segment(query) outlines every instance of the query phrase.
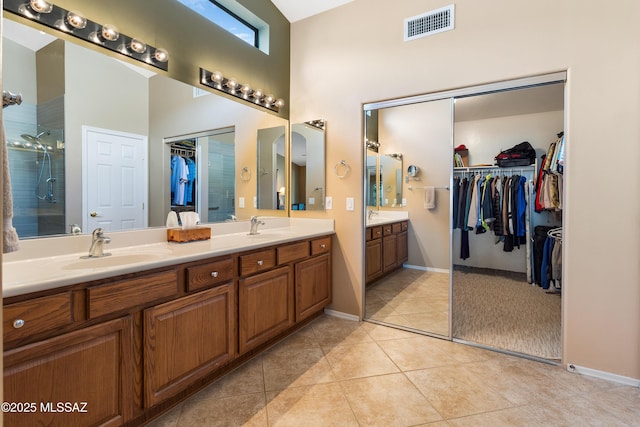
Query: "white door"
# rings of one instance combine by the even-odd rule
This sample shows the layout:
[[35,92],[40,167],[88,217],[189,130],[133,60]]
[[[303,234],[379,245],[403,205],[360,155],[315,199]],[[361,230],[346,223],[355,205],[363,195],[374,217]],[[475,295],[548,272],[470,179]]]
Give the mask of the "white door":
[[113,231],[144,228],[148,225],[148,217],[146,213],[148,180],[147,155],[147,137],[145,136],[83,126],[83,230],[90,232],[99,226],[107,231]]

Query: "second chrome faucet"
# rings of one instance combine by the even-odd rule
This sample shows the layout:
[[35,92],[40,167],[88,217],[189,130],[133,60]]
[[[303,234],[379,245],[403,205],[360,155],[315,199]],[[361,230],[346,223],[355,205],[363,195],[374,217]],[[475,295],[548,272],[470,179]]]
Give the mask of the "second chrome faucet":
[[96,228],[92,234],[92,241],[89,252],[88,258],[102,257],[110,255],[110,253],[104,253],[104,244],[110,243],[111,239],[104,235],[104,230],[101,228]]
[[254,235],[258,234],[258,226],[261,225],[265,225],[264,221],[258,219],[258,216],[252,216],[250,222],[251,225],[249,235]]

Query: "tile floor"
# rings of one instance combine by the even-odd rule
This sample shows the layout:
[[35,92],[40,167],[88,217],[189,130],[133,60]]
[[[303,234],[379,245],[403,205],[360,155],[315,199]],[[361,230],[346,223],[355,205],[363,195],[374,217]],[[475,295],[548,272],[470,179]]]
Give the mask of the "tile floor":
[[324,315],[299,331],[216,382],[149,424],[153,427],[202,426],[341,426],[433,426],[640,426],[640,389],[570,373],[559,367],[369,323],[356,322]]
[[402,268],[366,287],[366,317],[370,319],[424,331],[444,336],[449,336],[449,286],[449,274],[406,268]]

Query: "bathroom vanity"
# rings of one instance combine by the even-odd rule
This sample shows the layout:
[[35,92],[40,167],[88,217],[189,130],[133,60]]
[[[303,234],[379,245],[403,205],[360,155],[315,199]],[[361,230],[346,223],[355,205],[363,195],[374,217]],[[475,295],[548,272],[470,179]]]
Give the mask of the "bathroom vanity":
[[401,267],[408,258],[408,219],[403,220],[393,217],[389,218],[383,217],[379,219],[368,220],[365,232],[366,247],[365,251],[366,255],[366,285],[370,284],[379,278]]
[[[112,257],[90,260],[98,262],[95,268],[79,269],[76,255],[58,257],[59,270],[71,272],[66,276],[61,272],[57,281],[33,280],[33,292],[18,293],[5,283],[3,322],[4,354],[4,401],[16,403],[16,412],[5,412],[7,425],[138,425],[163,411],[231,370],[320,314],[331,301],[331,255],[333,227],[318,227],[299,221],[293,226],[264,230],[256,236],[247,236],[246,232],[214,236],[210,241],[184,244],[162,242],[113,250]],[[12,278],[12,269],[23,267],[31,259],[4,263],[5,277]],[[163,254],[155,257],[142,255],[156,251]]]

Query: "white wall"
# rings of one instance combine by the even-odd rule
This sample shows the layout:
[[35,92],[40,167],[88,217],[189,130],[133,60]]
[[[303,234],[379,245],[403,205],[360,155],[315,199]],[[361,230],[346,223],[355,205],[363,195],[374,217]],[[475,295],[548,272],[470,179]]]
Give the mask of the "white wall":
[[[565,70],[568,74],[567,99],[567,152],[563,305],[563,362],[640,379],[640,267],[640,168],[631,166],[640,156],[640,53],[637,42],[640,38],[640,4],[634,0],[594,1],[587,3],[576,0],[544,0],[533,2],[457,0],[455,30],[404,43],[402,35],[402,19],[444,6],[444,0],[403,0],[390,6],[387,0],[356,0],[341,7],[291,25],[291,122],[317,117],[327,118],[327,194],[334,197],[334,209],[323,216],[334,218],[337,233],[334,260],[334,309],[354,314],[361,313],[363,290],[363,208],[352,212],[345,211],[345,197],[355,197],[357,206],[363,206],[362,103]],[[342,159],[351,165],[352,173],[343,179],[336,178],[332,167]],[[615,221],[597,221],[604,216],[615,216]],[[611,191],[624,183],[625,191]],[[599,205],[594,206],[594,195],[598,195]]]

